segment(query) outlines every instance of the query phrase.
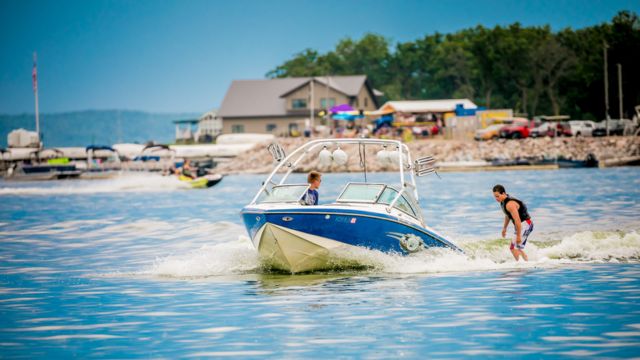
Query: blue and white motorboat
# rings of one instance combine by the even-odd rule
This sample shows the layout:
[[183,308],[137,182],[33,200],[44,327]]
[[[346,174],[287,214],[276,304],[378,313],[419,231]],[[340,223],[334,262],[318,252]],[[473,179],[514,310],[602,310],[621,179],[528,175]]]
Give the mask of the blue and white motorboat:
[[[327,269],[339,264],[341,258],[354,253],[353,249],[364,248],[390,253],[409,254],[433,247],[441,247],[461,251],[457,246],[427,225],[419,205],[415,177],[433,173],[435,160],[431,157],[425,157],[412,162],[408,147],[401,141],[363,138],[347,139],[313,139],[286,156],[280,145],[272,144],[269,148],[277,164],[250,203],[242,209],[241,213],[252,242],[264,262],[274,268],[295,273]],[[345,185],[336,200],[330,203],[313,206],[304,205],[303,198],[309,188],[309,184],[287,182],[291,174],[310,156],[318,155],[320,163],[334,162],[341,166],[347,162],[347,155],[340,147],[359,146],[360,163],[365,173],[365,182],[350,182]],[[375,158],[395,165],[398,171],[398,182],[393,184],[366,182],[366,154],[363,162],[362,156],[368,146],[380,148]]]

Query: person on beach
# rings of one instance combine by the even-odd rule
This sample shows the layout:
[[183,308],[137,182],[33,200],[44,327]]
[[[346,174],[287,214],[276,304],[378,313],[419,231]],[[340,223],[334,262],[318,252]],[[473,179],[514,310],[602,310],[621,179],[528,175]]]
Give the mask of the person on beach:
[[500,203],[501,208],[505,215],[501,236],[505,237],[509,222],[513,222],[515,229],[515,239],[511,241],[510,250],[517,262],[520,256],[527,262],[528,258],[524,250],[527,240],[533,230],[534,226],[530,216],[527,210],[527,206],[520,200],[507,194],[504,186],[498,184],[493,187],[493,195],[496,201]]
[[321,184],[321,173],[315,171],[311,171],[308,175],[307,180],[310,185],[308,189],[306,194],[305,194],[302,199],[305,205],[318,205],[319,193],[317,191]]

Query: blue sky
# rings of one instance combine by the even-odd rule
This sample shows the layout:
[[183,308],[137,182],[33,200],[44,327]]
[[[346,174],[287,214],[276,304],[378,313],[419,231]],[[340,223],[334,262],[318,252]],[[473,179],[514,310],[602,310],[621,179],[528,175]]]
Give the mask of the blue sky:
[[263,0],[206,1],[198,0],[97,0],[67,1],[0,0],[0,113],[32,113],[34,105],[31,83],[32,53],[38,52],[40,112],[57,112],[92,109],[125,109],[158,112],[202,112],[219,106],[232,79],[263,78],[266,73],[305,48],[313,48],[325,52],[332,49],[339,40],[345,37],[359,38],[368,31],[381,34],[395,42],[412,40],[435,32],[448,33],[480,24],[485,26],[504,25],[518,21],[525,25],[551,25],[554,31],[565,27],[580,28],[608,21],[620,10],[627,9],[640,13],[640,0],[522,0],[518,1],[490,0],[483,1],[437,0],[410,1],[406,0]]

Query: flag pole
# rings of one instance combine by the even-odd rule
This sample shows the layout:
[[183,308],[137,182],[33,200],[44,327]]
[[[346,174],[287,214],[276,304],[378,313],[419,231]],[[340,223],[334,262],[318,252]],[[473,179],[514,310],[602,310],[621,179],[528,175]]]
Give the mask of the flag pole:
[[34,62],[32,74],[33,82],[33,87],[35,98],[35,110],[36,130],[37,135],[38,133],[38,138],[40,138],[39,123],[39,116],[38,95],[37,72],[37,54],[35,51],[33,55],[33,60]]

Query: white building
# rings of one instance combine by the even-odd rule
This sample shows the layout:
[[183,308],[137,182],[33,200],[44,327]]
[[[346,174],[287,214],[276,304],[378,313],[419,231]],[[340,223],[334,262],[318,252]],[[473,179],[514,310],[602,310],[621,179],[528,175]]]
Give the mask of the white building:
[[176,136],[175,134],[176,143],[188,144],[189,143],[211,143],[222,131],[222,120],[217,115],[217,110],[212,110],[205,113],[197,119],[193,119],[177,120],[173,121],[176,126]]
[[198,129],[194,137],[200,142],[207,138],[207,137],[212,140],[222,132],[222,121],[217,115],[217,110],[212,110],[202,115],[198,120]]

